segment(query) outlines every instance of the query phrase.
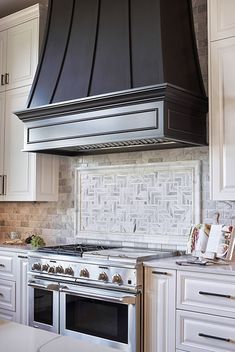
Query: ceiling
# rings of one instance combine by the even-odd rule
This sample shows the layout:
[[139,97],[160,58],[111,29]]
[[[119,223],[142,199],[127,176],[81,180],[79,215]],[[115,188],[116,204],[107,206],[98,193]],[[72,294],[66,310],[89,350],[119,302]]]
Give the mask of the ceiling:
[[0,0],[0,18],[4,17],[10,14],[20,10],[40,2],[44,2],[45,4],[45,0],[39,1],[41,0]]

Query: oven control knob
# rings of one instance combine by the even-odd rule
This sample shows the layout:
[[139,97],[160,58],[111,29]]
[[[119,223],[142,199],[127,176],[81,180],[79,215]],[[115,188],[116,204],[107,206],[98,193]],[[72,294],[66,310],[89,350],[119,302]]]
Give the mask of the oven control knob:
[[116,274],[114,275],[113,275],[112,279],[112,283],[118,284],[122,284],[123,282],[122,278],[120,274]]
[[72,268],[70,267],[69,267],[65,269],[65,274],[73,276],[74,274],[74,272]]
[[103,272],[99,274],[98,280],[106,282],[107,280],[108,282],[108,275],[104,272]]
[[55,273],[55,267],[53,266],[51,267],[49,267],[48,272],[51,273]]
[[49,265],[48,264],[44,264],[42,267],[42,271],[48,271],[49,267]]
[[81,269],[80,273],[80,277],[90,278],[89,277],[89,271],[85,268],[83,269]]
[[56,267],[56,273],[60,274],[64,273],[64,270],[62,266],[60,265]]
[[41,264],[39,263],[34,263],[32,266],[32,270],[35,270],[40,271],[41,269]]

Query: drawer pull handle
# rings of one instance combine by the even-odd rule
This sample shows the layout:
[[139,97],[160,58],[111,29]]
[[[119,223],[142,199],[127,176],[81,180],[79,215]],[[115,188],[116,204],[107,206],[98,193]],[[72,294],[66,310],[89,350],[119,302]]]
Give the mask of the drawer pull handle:
[[0,267],[4,268],[6,266],[4,264],[0,263]]
[[216,337],[218,336],[209,335],[201,333],[197,334],[201,337],[210,338],[210,339],[214,339],[226,342],[230,342],[232,340],[228,338]]
[[6,75],[1,74],[1,85],[4,86],[5,84],[5,80],[4,82],[5,76]]
[[199,291],[199,294],[204,295],[219,297],[228,298],[230,299],[231,297],[231,295],[227,295],[215,293],[206,292],[202,291]]
[[28,259],[28,256],[18,255],[18,258],[23,259]]
[[170,275],[166,272],[154,271],[153,272],[152,270],[152,274],[165,275]]
[[0,293],[0,297],[4,297],[4,294],[2,293]]
[[6,73],[5,76],[5,83],[6,85],[9,84],[9,73]]

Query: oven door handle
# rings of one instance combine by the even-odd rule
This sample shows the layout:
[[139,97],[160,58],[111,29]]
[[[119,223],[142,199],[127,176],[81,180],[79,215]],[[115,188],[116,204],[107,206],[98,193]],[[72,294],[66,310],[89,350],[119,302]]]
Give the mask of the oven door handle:
[[30,287],[42,289],[44,289],[52,291],[59,291],[59,285],[57,284],[53,284],[55,283],[51,284],[45,285],[37,283],[33,281],[29,281],[28,284],[29,288]]
[[74,295],[86,298],[90,298],[114,303],[131,304],[135,305],[136,301],[136,296],[132,295],[125,295],[122,297],[108,296],[106,295],[92,294],[74,290],[67,289],[69,288],[62,287],[61,289],[60,287],[60,292],[71,294],[75,294]]

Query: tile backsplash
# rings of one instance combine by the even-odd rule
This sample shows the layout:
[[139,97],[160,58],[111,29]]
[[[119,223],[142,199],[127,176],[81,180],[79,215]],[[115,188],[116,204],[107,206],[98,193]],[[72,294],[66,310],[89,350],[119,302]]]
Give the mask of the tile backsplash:
[[[120,170],[122,170],[124,165],[135,165],[136,170],[141,170],[141,165],[147,164],[162,163],[177,162],[176,165],[180,165],[182,161],[188,161],[197,160],[201,162],[201,214],[203,222],[214,223],[218,211],[220,214],[220,221],[228,225],[235,217],[235,202],[223,201],[225,202],[218,202],[210,201],[209,190],[209,160],[207,147],[191,148],[157,151],[152,151],[101,155],[72,158],[61,157],[60,166],[59,200],[55,203],[28,203],[0,202],[0,239],[4,239],[7,233],[11,231],[19,231],[25,238],[28,233],[36,232],[42,235],[47,243],[72,242],[80,236],[76,234],[78,210],[76,206],[75,188],[76,170],[79,167],[86,168],[118,166],[121,165]],[[199,56],[204,83],[207,91],[207,0],[192,0],[195,26]],[[147,234],[150,232],[141,232],[141,229],[147,227],[139,222],[138,226],[139,230],[138,234],[131,232],[117,236],[114,231],[110,233],[110,228],[107,229],[107,236],[102,235],[103,240],[108,241],[114,239],[118,242],[124,243],[130,245],[154,247],[159,247],[158,241]],[[90,203],[84,203],[82,222],[86,227],[86,233],[80,234],[82,239],[91,240],[94,236],[90,230],[91,223],[95,224],[95,220],[91,220],[91,215],[85,216],[86,207],[95,212],[95,207],[90,207]],[[176,243],[181,249],[183,236],[177,239]],[[166,237],[162,236],[161,241],[167,240],[166,234],[167,230],[163,228],[163,223],[162,227]],[[132,230],[135,228],[132,223]],[[98,235],[95,239],[100,239]],[[109,203],[110,206],[115,203]],[[131,182],[129,178],[127,182]]]
[[[19,231],[24,237],[29,233],[36,232],[42,235],[47,243],[72,242],[79,239],[90,241],[95,238],[93,233],[88,229],[85,234],[75,235],[76,225],[76,216],[75,181],[77,168],[92,168],[99,167],[121,166],[119,170],[123,170],[123,165],[132,168],[133,164],[139,171],[144,164],[149,168],[157,163],[167,163],[174,162],[174,165],[181,165],[181,161],[192,161],[196,160],[201,161],[201,216],[203,222],[215,223],[218,211],[220,214],[220,220],[222,223],[229,224],[235,216],[235,202],[226,201],[216,202],[210,200],[209,191],[209,172],[208,147],[201,147],[199,148],[189,148],[169,150],[125,153],[78,157],[76,158],[62,157],[60,163],[60,174],[59,201],[50,203],[30,203],[26,202],[12,203],[9,202],[0,204],[0,236],[5,237],[5,235],[11,231]],[[112,240],[130,245],[135,245],[153,247],[159,247],[159,241],[155,239],[147,234],[141,234],[141,236],[131,233],[122,234],[122,236],[108,233],[104,236],[95,236],[96,240],[108,241]],[[177,236],[176,245],[181,249],[185,239],[182,235],[182,243]],[[160,241],[167,243],[166,237],[162,236]]]
[[76,234],[79,238],[99,240],[110,238],[114,240],[124,241],[126,237],[135,241],[149,242],[160,244],[182,244],[186,243],[191,224],[200,222],[200,161],[186,161],[184,162],[166,162],[137,165],[102,166],[95,168],[77,168],[76,173]]

